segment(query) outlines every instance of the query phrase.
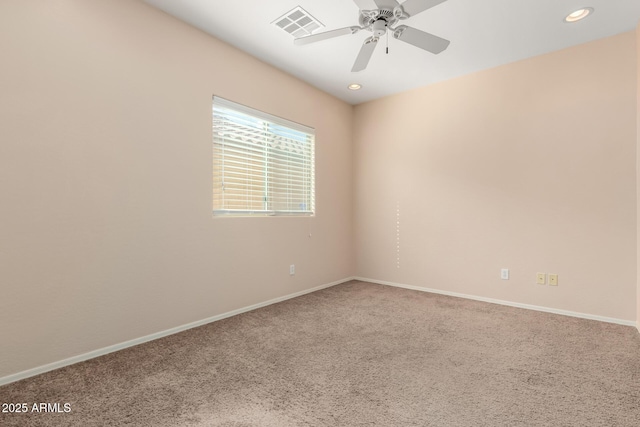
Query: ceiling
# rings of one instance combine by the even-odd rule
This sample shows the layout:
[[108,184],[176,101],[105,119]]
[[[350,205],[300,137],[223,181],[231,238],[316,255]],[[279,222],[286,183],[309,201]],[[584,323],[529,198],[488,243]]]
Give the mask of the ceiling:
[[[351,104],[356,104],[463,75],[635,29],[640,17],[640,0],[449,0],[400,23],[437,35],[451,41],[449,47],[437,56],[389,36],[389,54],[385,53],[386,37],[381,38],[366,70],[352,74],[351,69],[363,42],[371,33],[364,31],[302,46],[294,46],[293,36],[276,26],[273,21],[299,5],[325,26],[314,33],[358,25],[359,8],[352,0],[143,0],[148,3],[222,40]],[[594,13],[582,21],[570,24],[563,22],[564,17],[575,10],[585,6],[594,7]],[[357,82],[363,86],[360,91],[350,91],[346,86]]]

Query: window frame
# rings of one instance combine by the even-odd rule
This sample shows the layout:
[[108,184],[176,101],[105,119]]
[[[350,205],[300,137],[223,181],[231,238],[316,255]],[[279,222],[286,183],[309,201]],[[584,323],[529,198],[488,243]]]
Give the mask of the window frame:
[[[212,214],[216,217],[240,217],[273,216],[314,217],[316,212],[315,193],[315,129],[311,127],[240,104],[215,95],[212,98],[212,111],[213,187]],[[230,111],[235,115],[249,117],[245,124],[255,120],[262,125],[252,130],[260,129],[264,137],[264,151],[261,156],[252,159],[248,153],[244,161],[248,164],[257,161],[263,161],[264,175],[261,185],[264,196],[263,209],[251,209],[251,202],[247,201],[246,209],[229,209],[222,193],[222,206],[219,201],[220,192],[224,191],[226,177],[224,167],[226,161],[227,166],[230,162],[223,151],[231,145],[218,135],[227,128],[216,128],[219,121],[225,118],[233,122],[231,116],[223,111]],[[287,155],[286,167],[274,167],[278,161],[282,162],[282,154],[286,151],[281,148],[275,149],[275,143],[285,141],[279,145],[295,144],[302,148],[301,154],[294,155],[290,149]],[[282,174],[288,173],[287,191],[282,194],[282,183],[276,184],[269,174],[274,172]],[[300,209],[291,209],[290,198],[304,196],[304,201],[299,204],[305,206]],[[253,171],[244,176],[246,181],[252,185]],[[219,173],[216,160],[221,161],[223,170]],[[246,145],[252,148],[258,147],[252,140]],[[279,209],[276,205],[287,204],[288,209]],[[291,190],[288,186],[302,188],[302,190]],[[301,157],[302,159],[291,162],[291,158]],[[279,134],[274,128],[283,129]],[[281,200],[284,193],[286,201]],[[235,126],[241,127],[240,121]],[[263,139],[251,137],[257,140]],[[292,173],[292,169],[297,169]],[[280,191],[276,192],[277,187]]]

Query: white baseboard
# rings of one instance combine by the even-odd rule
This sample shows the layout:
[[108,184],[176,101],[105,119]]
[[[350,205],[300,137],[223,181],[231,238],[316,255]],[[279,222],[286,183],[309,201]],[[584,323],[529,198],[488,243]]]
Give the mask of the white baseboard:
[[407,289],[469,299],[496,304],[555,314],[605,322],[629,326],[636,326],[640,332],[640,322],[631,321],[620,319],[582,313],[545,307],[488,298],[483,297],[452,292],[409,285],[366,278],[358,277],[352,279],[361,281]]
[[121,343],[99,349],[86,353],[48,364],[20,372],[0,378],[0,386],[4,385],[77,363],[101,356],[130,347],[178,333],[190,329],[260,308],[330,287],[353,280],[354,278],[350,277],[333,282],[273,299],[204,319],[148,335]]

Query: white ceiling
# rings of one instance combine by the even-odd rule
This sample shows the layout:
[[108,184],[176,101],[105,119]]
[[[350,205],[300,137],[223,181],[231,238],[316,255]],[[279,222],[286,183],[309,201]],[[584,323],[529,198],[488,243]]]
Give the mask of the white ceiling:
[[[272,23],[295,6],[300,6],[326,26],[317,32],[358,25],[358,8],[352,0],[146,0],[145,1],[210,34],[351,104],[356,104],[425,85],[635,29],[640,17],[640,0],[449,0],[401,23],[451,40],[448,49],[436,56],[389,36],[389,55],[385,54],[386,39],[381,39],[366,71],[351,73],[351,68],[363,42],[371,33],[365,31],[303,46],[294,46],[293,37]],[[596,11],[583,21],[567,25],[562,19],[571,12],[587,5]],[[364,88],[356,92],[346,89],[350,83],[360,83]]]

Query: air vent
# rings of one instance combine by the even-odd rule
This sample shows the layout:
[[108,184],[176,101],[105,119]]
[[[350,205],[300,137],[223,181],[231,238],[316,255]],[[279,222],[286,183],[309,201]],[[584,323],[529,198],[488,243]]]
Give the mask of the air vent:
[[298,6],[272,22],[273,24],[290,34],[295,38],[302,37],[312,34],[315,31],[325,26],[322,23],[305,11],[302,7]]

